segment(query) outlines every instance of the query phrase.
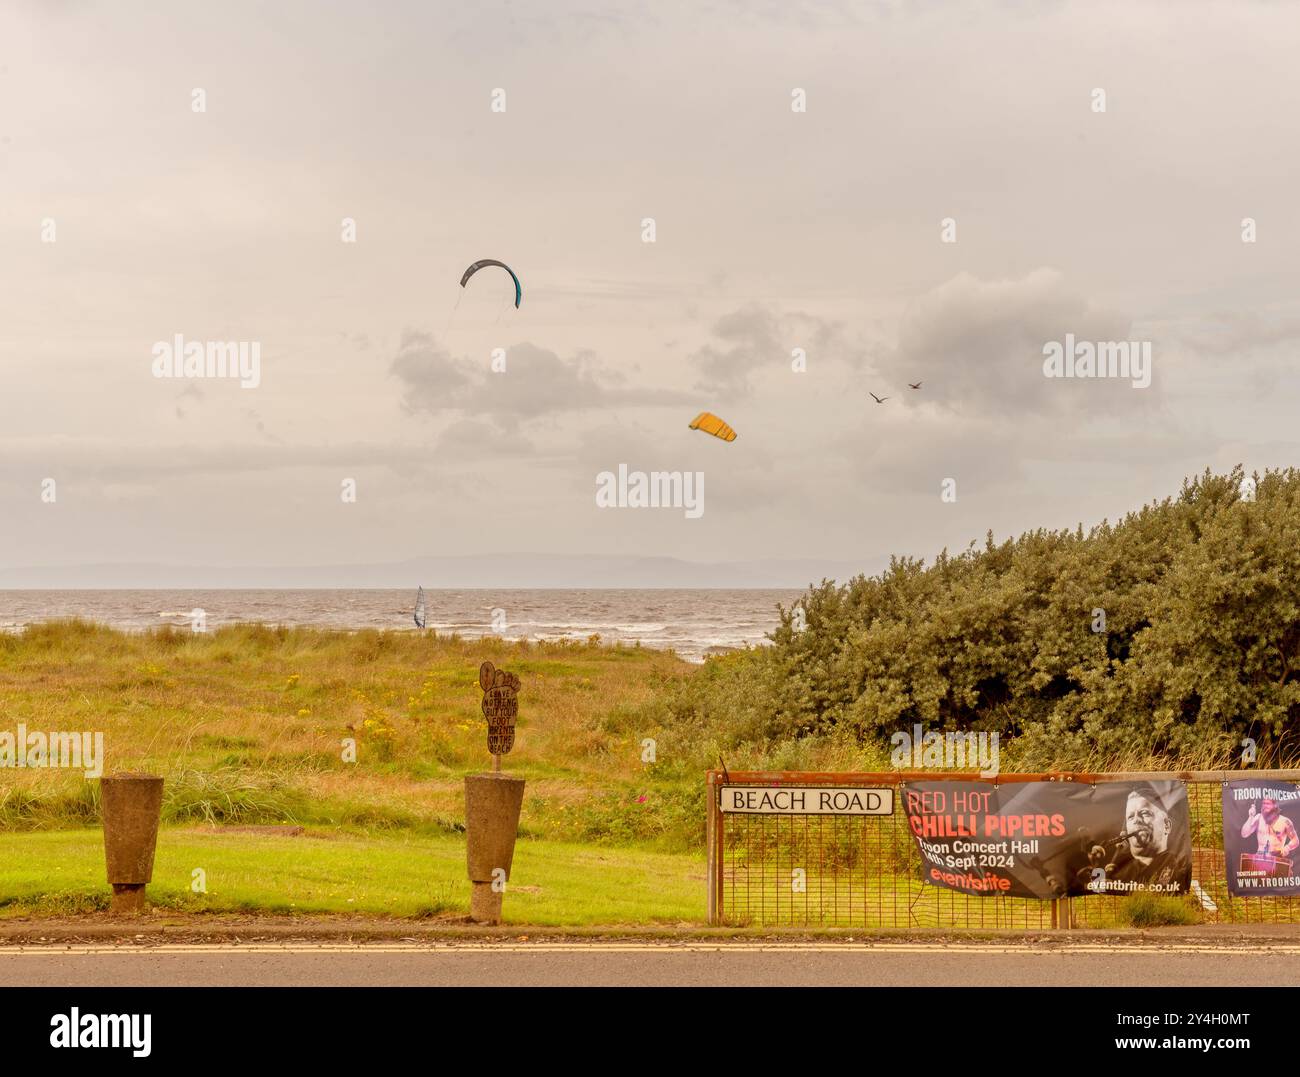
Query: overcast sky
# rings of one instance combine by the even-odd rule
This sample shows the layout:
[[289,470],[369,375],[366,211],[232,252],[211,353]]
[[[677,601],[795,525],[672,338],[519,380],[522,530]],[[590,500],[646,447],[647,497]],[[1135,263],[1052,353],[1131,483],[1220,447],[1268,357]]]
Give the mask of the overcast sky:
[[[11,0],[0,9],[0,555],[3,566],[146,562],[204,565],[367,563],[474,553],[627,554],[708,561],[821,558],[852,562],[962,548],[973,538],[1118,518],[1205,468],[1290,466],[1299,448],[1291,360],[1300,330],[1300,146],[1295,137],[1300,7],[1279,3],[627,3],[150,3]],[[1044,378],[1043,344],[1065,338],[1151,341],[1152,385]],[[152,346],[174,338],[260,342],[261,385],[153,377]],[[596,476],[619,468],[705,472],[705,512],[597,508]],[[520,310],[506,275],[489,268],[460,289],[463,268],[487,256],[511,263],[524,283]],[[728,444],[686,428],[697,411],[715,411],[740,433]],[[506,373],[490,370],[493,348],[506,349]],[[952,217],[958,242],[941,242],[941,220]],[[356,243],[341,241],[342,219],[356,220]],[[1257,221],[1257,242],[1241,242],[1245,217]],[[790,369],[794,348],[807,352],[806,373]]]

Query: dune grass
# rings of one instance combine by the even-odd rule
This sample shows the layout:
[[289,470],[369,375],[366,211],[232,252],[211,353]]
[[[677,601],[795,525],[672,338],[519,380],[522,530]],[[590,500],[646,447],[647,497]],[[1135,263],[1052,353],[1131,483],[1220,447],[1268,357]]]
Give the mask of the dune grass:
[[[159,840],[149,899],[156,908],[190,913],[359,914],[400,917],[465,916],[469,898],[463,839],[413,834],[308,833],[303,836],[253,834],[232,829],[163,828]],[[702,857],[593,847],[546,841],[520,842],[504,904],[506,922],[553,926],[625,923],[700,923],[705,917],[705,869]],[[67,830],[0,835],[0,916],[77,914],[107,909],[111,892],[105,880],[102,835],[99,830]],[[207,893],[193,891],[194,879],[203,877]]]
[[1144,893],[1128,896],[1120,906],[1123,922],[1134,927],[1142,928],[1175,925],[1186,925],[1199,922],[1199,915],[1186,898]]
[[[166,778],[163,820],[151,899],[159,907],[181,911],[386,914],[405,918],[466,913],[463,776],[490,768],[476,672],[484,659],[521,675],[517,738],[506,769],[528,780],[506,916],[516,922],[546,925],[697,921],[704,917],[703,782],[698,767],[643,761],[645,738],[656,736],[653,702],[660,691],[693,669],[670,653],[595,644],[521,644],[439,637],[431,633],[286,629],[240,624],[205,635],[173,630],[129,634],[81,622],[60,622],[0,637],[0,729],[103,732],[107,772],[144,769]],[[0,768],[0,913],[69,914],[107,908],[97,782],[74,770]],[[309,827],[306,837],[248,833],[239,826],[289,823]],[[206,895],[191,890],[194,869],[206,872]],[[356,762],[344,761],[346,740],[355,741]]]
[[[485,659],[519,674],[523,680],[516,745],[506,767],[529,781],[521,832],[526,836],[609,844],[636,842],[687,850],[702,832],[702,775],[642,761],[644,738],[655,736],[647,705],[664,685],[686,676],[692,667],[670,654],[632,647],[475,641],[412,632],[342,631],[239,625],[204,634],[169,629],[134,635],[80,622],[54,622],[0,638],[0,728],[104,732],[107,770],[148,770],[167,778],[164,820],[171,823],[298,823],[436,835],[456,832],[463,821],[463,776],[490,767],[476,671]],[[73,771],[0,769],[0,830],[42,830],[93,825],[98,819],[98,784]],[[356,763],[343,761],[345,738],[356,741]]]

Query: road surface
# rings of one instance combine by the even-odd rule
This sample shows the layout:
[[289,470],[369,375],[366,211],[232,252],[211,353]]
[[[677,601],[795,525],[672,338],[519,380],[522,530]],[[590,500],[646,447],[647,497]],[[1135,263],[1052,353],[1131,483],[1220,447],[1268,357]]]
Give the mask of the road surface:
[[951,986],[990,984],[1013,986],[1300,986],[1300,946],[1276,945],[1228,948],[1194,944],[1017,946],[1008,944],[906,944],[706,942],[690,943],[519,943],[494,942],[429,945],[417,943],[334,944],[330,943],[0,946],[0,983],[13,986]]

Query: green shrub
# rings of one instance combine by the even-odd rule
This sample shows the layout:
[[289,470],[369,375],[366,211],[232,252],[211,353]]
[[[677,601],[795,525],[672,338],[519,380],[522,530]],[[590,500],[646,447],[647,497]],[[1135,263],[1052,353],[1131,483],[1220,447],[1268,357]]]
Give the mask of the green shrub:
[[953,555],[943,550],[932,564],[897,557],[881,575],[813,585],[797,603],[807,627],[797,631],[794,609],[783,611],[772,645],[715,660],[668,694],[666,723],[697,764],[715,765],[718,753],[791,756],[782,744],[830,734],[851,737],[869,757],[887,753],[890,734],[920,724],[927,729],[999,732],[1002,740],[1002,770],[1103,769],[1165,761],[1207,769],[1230,766],[1244,736],[1257,741],[1260,766],[1294,763],[1300,737],[1300,470],[1257,473],[1255,499],[1242,500],[1240,466],[1227,475],[1206,474],[1184,483],[1180,494],[1090,530],[1035,531]]

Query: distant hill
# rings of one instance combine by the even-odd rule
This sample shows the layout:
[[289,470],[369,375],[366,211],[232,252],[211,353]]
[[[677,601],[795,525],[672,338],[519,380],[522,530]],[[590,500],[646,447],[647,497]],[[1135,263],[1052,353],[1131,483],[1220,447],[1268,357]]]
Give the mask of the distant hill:
[[0,567],[0,589],[118,588],[123,589],[296,588],[469,588],[802,588],[826,578],[846,579],[857,573],[881,570],[889,559],[877,555],[854,563],[812,559],[762,560],[714,563],[693,562],[680,559],[611,555],[555,555],[516,553],[454,557],[428,557],[386,564],[236,567],[148,564]]

